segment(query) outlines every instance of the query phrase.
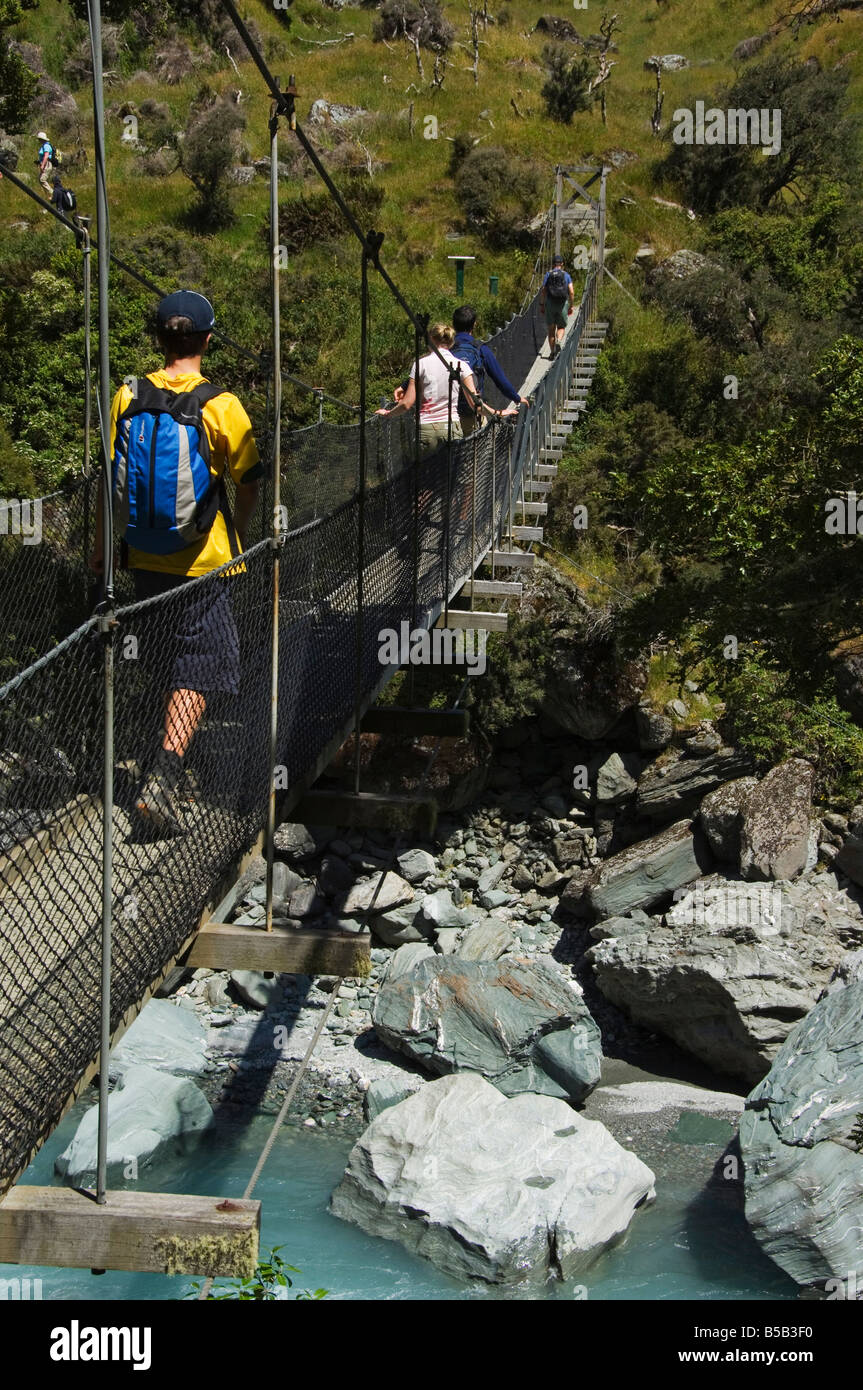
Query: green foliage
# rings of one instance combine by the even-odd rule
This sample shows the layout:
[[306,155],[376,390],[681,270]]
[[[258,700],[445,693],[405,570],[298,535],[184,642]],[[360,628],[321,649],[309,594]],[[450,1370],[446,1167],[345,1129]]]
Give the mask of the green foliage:
[[514,246],[526,237],[526,225],[537,211],[542,198],[542,183],[535,165],[513,155],[499,146],[476,147],[460,162],[455,175],[456,196],[469,226],[477,230],[495,247]]
[[842,190],[835,184],[825,184],[805,206],[786,205],[763,213],[739,206],[717,214],[710,227],[706,244],[718,251],[724,259],[737,267],[748,282],[760,272],[767,271],[775,285],[793,296],[799,314],[805,319],[816,319],[839,308],[850,291],[850,281],[842,262],[848,246],[849,212]]
[[774,53],[761,64],[746,68],[734,84],[705,103],[723,109],[781,110],[781,150],[766,157],[759,148],[741,144],[676,145],[666,161],[665,172],[681,183],[688,202],[698,211],[709,214],[737,205],[764,211],[786,190],[810,193],[825,179],[840,178],[857,165],[858,127],[847,113],[848,72],[838,68],[824,70]]
[[38,78],[17,53],[10,51],[8,30],[20,21],[25,11],[37,8],[38,0],[0,0],[0,127],[10,133],[17,133],[24,129],[36,90]]
[[826,689],[802,701],[796,694],[794,674],[778,668],[763,649],[757,648],[741,654],[739,660],[715,664],[717,687],[725,703],[724,728],[728,737],[754,757],[761,766],[770,766],[793,756],[810,760],[816,769],[816,790],[822,792],[829,788],[834,795],[856,801],[863,786],[863,732]]
[[24,498],[33,496],[36,492],[32,457],[20,446],[15,444],[6,425],[0,419],[0,497],[7,498],[17,497]]
[[544,694],[546,668],[549,662],[549,648],[547,626],[542,618],[525,620],[512,613],[506,639],[502,640],[494,634],[489,635],[486,651],[486,670],[482,678],[469,682],[466,704],[470,708],[472,724],[490,738],[517,721],[537,713]]
[[[290,1275],[300,1273],[297,1268],[286,1263],[278,1252],[284,1247],[278,1246],[270,1251],[269,1258],[260,1260],[254,1275],[249,1278],[215,1285],[208,1295],[208,1301],[238,1300],[243,1301],[280,1301],[284,1296],[280,1291],[294,1287]],[[320,1300],[326,1298],[330,1291],[320,1288],[314,1291],[304,1290],[293,1295],[294,1300]],[[201,1287],[200,1283],[195,1283],[186,1298],[198,1298]]]
[[[307,194],[284,204],[280,209],[279,224],[280,239],[290,253],[298,253],[345,236],[350,231],[341,210],[327,191]],[[370,229],[385,197],[383,187],[364,174],[350,176],[342,181],[341,192],[351,212],[364,228]],[[262,228],[262,235],[268,239],[268,229]]]
[[560,44],[550,44],[543,47],[542,62],[547,71],[547,78],[541,92],[549,118],[565,124],[570,124],[575,113],[589,110],[595,98],[589,90],[591,75],[591,66],[589,58],[573,56],[571,46]]
[[856,1123],[849,1136],[850,1140],[855,1146],[857,1152],[863,1152],[863,1112],[859,1112],[856,1116]]
[[239,157],[239,134],[245,127],[245,117],[232,101],[223,97],[212,101],[192,112],[183,137],[177,144],[180,168],[196,189],[198,196],[197,206],[193,209],[192,222],[210,230],[228,226],[235,220],[229,194],[231,170]]

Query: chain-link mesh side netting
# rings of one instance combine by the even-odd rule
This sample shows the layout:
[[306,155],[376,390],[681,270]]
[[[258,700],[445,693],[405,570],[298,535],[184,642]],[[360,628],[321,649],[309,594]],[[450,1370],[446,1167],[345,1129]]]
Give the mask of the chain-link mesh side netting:
[[88,624],[7,687],[0,702],[0,836],[0,1174],[13,1175],[36,1142],[48,1133],[98,1044],[99,1017],[102,826],[100,794],[103,768],[101,646],[94,624]]
[[[274,551],[263,541],[229,568],[193,581],[173,582],[162,576],[134,576],[140,600],[117,609],[114,642],[113,1027],[188,940],[215,885],[259,832],[265,818],[269,784],[270,665]],[[57,1121],[63,1106],[98,1049],[102,872],[103,691],[104,646],[93,619],[0,690],[0,966],[0,1179],[10,1179]],[[448,593],[454,595],[493,540],[495,512],[505,506],[513,424],[504,421],[368,485],[362,505],[357,497],[287,536],[280,552],[278,761],[281,785],[295,785],[350,726],[355,710],[371,703],[385,673],[381,634],[402,624],[429,626]],[[175,741],[187,746],[174,801],[180,834],[158,837],[138,806],[164,737],[168,695]],[[370,475],[375,444],[370,430]]]
[[[93,544],[98,480],[80,477],[59,492],[43,498],[0,502],[0,680],[8,680],[85,622],[95,604],[95,578],[87,563]],[[128,597],[130,591],[121,578],[118,583],[118,598]]]

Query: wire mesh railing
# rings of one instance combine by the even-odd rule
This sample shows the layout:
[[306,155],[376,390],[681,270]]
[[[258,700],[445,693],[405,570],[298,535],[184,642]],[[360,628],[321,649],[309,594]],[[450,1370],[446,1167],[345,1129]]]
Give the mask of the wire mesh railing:
[[[142,602],[125,603],[114,614],[114,744],[112,1028],[141,996],[192,933],[214,885],[260,830],[269,794],[270,630],[274,549],[264,540],[247,550],[241,562]],[[50,652],[11,679],[0,692],[0,1065],[0,1184],[9,1183],[60,1116],[63,1106],[98,1048],[103,754],[102,643],[99,623],[89,618]],[[356,496],[290,533],[280,551],[278,760],[286,785],[294,785],[349,728],[356,706],[370,703],[384,679],[380,633],[405,621],[428,627],[443,597],[455,595],[496,535],[496,510],[505,507],[514,424],[505,420],[399,469],[370,489],[366,498],[362,621],[357,627],[359,512]],[[136,789],[160,742],[164,692],[180,687],[204,690],[205,710],[190,745],[177,795],[183,834],[155,841],[135,810]]]

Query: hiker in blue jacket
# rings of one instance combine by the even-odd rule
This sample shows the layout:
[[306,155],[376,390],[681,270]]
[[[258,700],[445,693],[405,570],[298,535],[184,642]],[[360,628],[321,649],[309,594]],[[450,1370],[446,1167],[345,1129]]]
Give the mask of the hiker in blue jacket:
[[[456,334],[451,353],[468,364],[480,397],[483,393],[486,372],[503,395],[516,405],[529,405],[529,398],[520,395],[507,378],[490,348],[485,344],[478,342],[473,334],[476,323],[476,313],[472,306],[464,304],[455,310],[452,321]],[[464,393],[459,391],[458,412],[463,434],[467,436],[484,423],[483,415],[470,407]]]

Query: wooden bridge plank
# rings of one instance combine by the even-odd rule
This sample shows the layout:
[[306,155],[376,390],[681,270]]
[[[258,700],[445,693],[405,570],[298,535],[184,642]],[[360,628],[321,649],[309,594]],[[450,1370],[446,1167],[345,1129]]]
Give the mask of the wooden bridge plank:
[[90,1194],[64,1187],[15,1186],[0,1204],[0,1262],[53,1267],[111,1269],[158,1273],[250,1277],[257,1265],[261,1207],[258,1201],[132,1191],[109,1191],[106,1203],[99,1206]]
[[480,630],[505,632],[508,624],[508,614],[504,612],[489,612],[461,610],[450,608],[445,619],[443,614],[434,625],[438,628],[447,627],[458,630]]
[[370,971],[370,939],[368,934],[313,928],[292,928],[275,926],[268,932],[259,927],[242,926],[221,922],[209,922],[197,935],[186,962],[189,967],[228,970],[270,971],[276,974],[337,975],[364,977]]

